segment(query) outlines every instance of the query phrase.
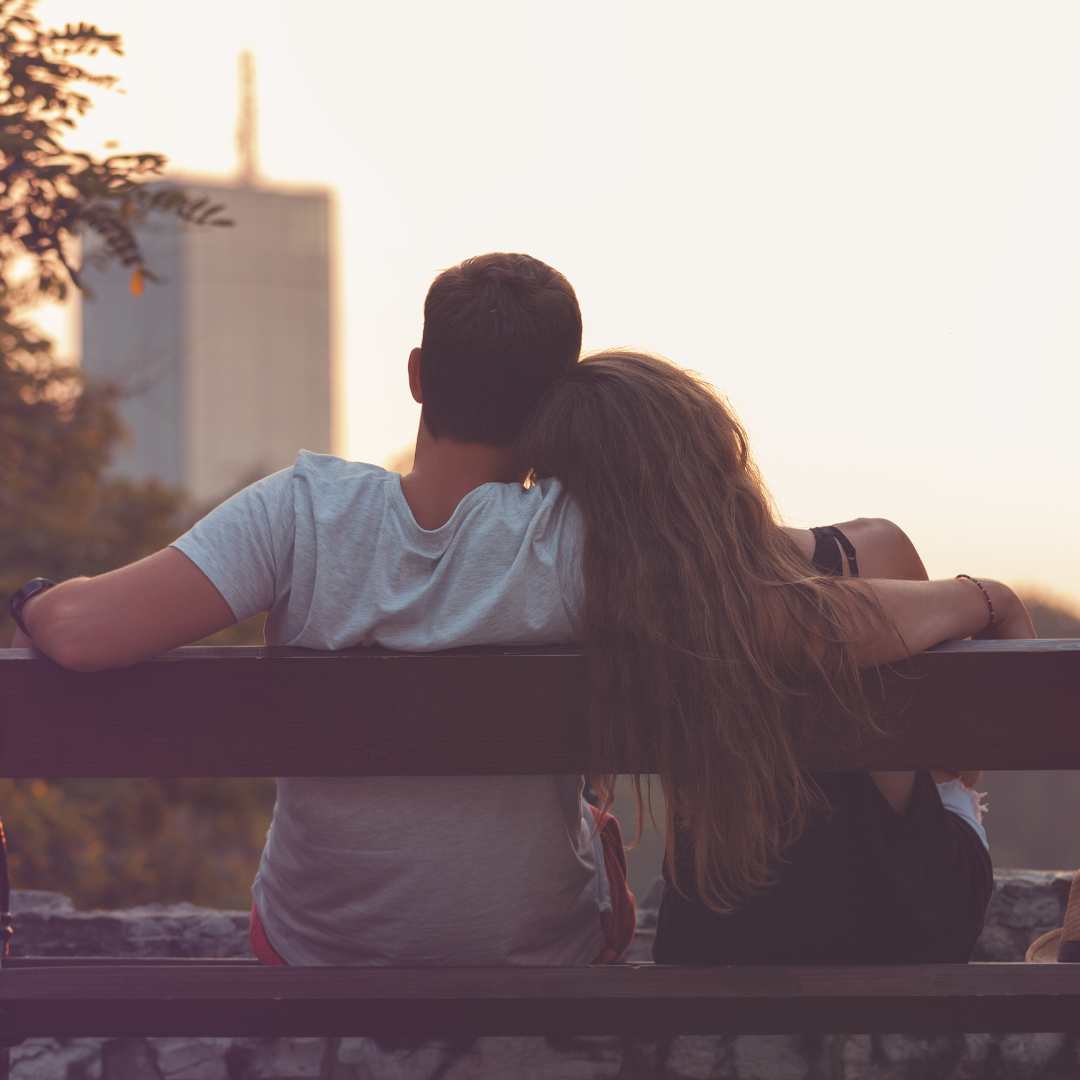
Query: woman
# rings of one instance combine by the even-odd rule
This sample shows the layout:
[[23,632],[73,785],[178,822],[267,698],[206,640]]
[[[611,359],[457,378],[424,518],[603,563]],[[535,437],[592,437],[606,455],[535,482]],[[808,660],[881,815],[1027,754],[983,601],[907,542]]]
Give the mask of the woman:
[[[846,717],[840,734],[851,740],[877,728],[860,681],[860,668],[905,657],[945,638],[978,634],[1033,636],[1027,614],[1011,592],[997,583],[850,580],[859,555],[852,550],[844,578],[821,563],[840,540],[829,534],[814,567],[816,537],[780,527],[738,422],[709,386],[660,358],[622,351],[584,359],[550,391],[523,434],[522,454],[537,476],[556,475],[581,512],[583,593],[576,616],[585,654],[595,781],[605,807],[610,804],[615,773],[654,763],[666,802],[666,879],[655,952],[657,960],[688,963],[967,960],[981,927],[992,886],[989,858],[972,825],[945,811],[928,773],[810,776],[799,763],[809,741],[822,733],[826,715]],[[867,537],[866,568],[893,578],[882,537]],[[913,597],[932,606],[967,605],[961,617],[928,618],[903,606]]]

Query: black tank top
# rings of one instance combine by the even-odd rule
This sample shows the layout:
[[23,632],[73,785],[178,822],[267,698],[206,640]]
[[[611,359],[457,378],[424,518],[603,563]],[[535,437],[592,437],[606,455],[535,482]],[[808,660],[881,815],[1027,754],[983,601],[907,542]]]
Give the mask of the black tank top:
[[[696,897],[693,852],[685,836],[676,836],[675,862],[678,878],[688,896],[678,894],[666,869],[653,953],[657,963],[704,964],[811,964],[967,962],[981,932],[993,887],[992,865],[986,848],[969,824],[943,808],[930,772],[918,772],[909,809],[901,816],[890,806],[868,773],[814,774],[832,809],[830,818],[813,822],[787,852],[778,883],[730,915],[716,914]],[[841,576],[844,557],[854,577],[859,575],[855,549],[836,525],[812,529],[817,543],[812,565],[824,575]]]

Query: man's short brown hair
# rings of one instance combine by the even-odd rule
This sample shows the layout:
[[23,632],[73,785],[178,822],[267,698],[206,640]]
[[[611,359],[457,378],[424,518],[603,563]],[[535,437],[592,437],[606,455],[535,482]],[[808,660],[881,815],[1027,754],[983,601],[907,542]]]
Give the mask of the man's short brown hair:
[[553,382],[579,360],[582,332],[581,314],[573,288],[563,275],[537,259],[517,253],[491,253],[471,258],[441,273],[431,285],[425,302],[420,367],[424,422],[433,437],[504,447],[516,439],[527,416]]

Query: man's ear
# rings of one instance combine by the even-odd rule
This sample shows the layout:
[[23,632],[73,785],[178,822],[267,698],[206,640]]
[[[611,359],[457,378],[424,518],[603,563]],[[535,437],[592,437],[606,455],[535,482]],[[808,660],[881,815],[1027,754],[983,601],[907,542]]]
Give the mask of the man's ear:
[[422,404],[423,400],[420,379],[420,365],[421,351],[419,347],[412,348],[408,363],[408,370],[409,384],[412,397],[417,403]]

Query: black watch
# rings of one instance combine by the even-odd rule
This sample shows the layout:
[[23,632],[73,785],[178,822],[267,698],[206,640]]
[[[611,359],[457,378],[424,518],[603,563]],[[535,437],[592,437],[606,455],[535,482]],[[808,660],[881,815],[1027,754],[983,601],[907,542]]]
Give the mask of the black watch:
[[12,597],[10,603],[11,616],[21,631],[28,636],[31,636],[22,619],[21,612],[28,600],[33,596],[55,586],[55,582],[40,577],[32,580],[20,588]]

